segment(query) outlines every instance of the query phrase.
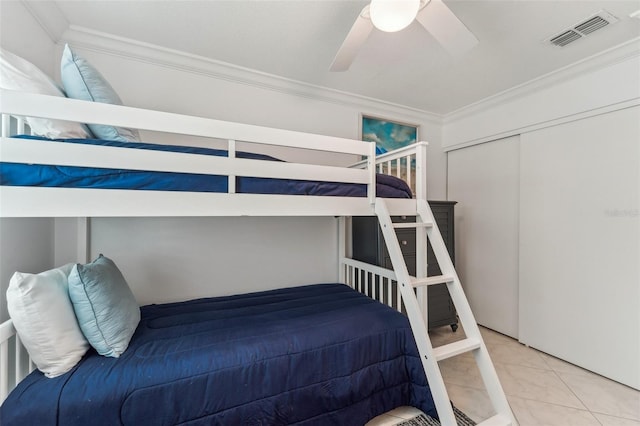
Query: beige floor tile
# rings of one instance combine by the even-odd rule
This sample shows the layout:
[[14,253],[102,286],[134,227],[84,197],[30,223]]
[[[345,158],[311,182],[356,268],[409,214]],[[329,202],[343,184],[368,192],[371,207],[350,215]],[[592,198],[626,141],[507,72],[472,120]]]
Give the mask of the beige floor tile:
[[[434,347],[435,346],[441,345],[464,339],[466,335],[462,326],[460,325],[457,331],[453,332],[449,326],[438,327],[429,331],[430,338]],[[491,344],[519,344],[517,340],[481,326],[479,326],[480,331],[487,346]]]
[[[525,346],[514,339],[483,327],[479,327],[486,345],[494,362],[511,363],[535,368],[550,369],[550,368],[541,357],[539,352]],[[433,346],[436,347],[463,339],[466,337],[462,328],[453,334],[448,326],[431,330],[430,336]],[[471,357],[471,354],[464,354]]]
[[[494,363],[504,390],[507,395],[580,409],[587,409],[574,394],[553,371],[512,364]],[[439,363],[445,383],[477,389],[486,390],[474,358],[463,355],[445,360]]]
[[517,340],[505,335],[484,327],[480,326],[479,328],[484,340],[488,347],[492,344],[521,344]]
[[492,360],[495,363],[499,363],[514,364],[527,367],[549,370],[552,369],[549,366],[536,350],[527,347],[517,342],[514,341],[507,344],[499,343],[487,343],[488,350]]
[[472,354],[464,354],[459,356],[454,357],[444,360],[439,363],[440,369],[445,383],[449,384],[449,383],[472,388],[481,389],[485,388],[476,363]]
[[522,426],[600,426],[599,421],[588,411],[536,401],[514,397],[510,397],[509,402],[518,422]]
[[603,426],[640,426],[640,421],[631,420],[613,416],[597,413],[593,413],[594,415]]
[[447,384],[447,389],[450,398],[454,405],[477,423],[487,419],[495,414],[487,392],[485,390],[452,384]]
[[449,326],[444,326],[433,329],[429,331],[429,336],[432,343],[432,346],[437,347],[449,343],[464,339],[465,337],[464,331],[460,328],[454,333]]
[[527,367],[511,364],[495,363],[496,369],[506,395],[574,408],[581,409],[586,409],[586,408],[563,381],[553,371]]
[[540,356],[551,369],[557,372],[569,373],[573,374],[584,375],[589,376],[595,374],[591,372],[575,365],[550,355],[543,352],[538,352]]
[[[486,343],[508,399],[521,426],[640,426],[640,392],[554,357],[521,344],[517,340],[480,326],[483,338]],[[479,422],[493,415],[493,410],[472,354],[465,354],[441,362],[440,366],[450,397],[454,404],[475,421]],[[464,330],[460,329],[454,334],[448,326],[429,331],[434,348],[465,338]]]
[[557,373],[563,381],[578,397],[590,411],[640,421],[640,392],[624,385],[615,382],[594,374],[589,375],[562,373]]

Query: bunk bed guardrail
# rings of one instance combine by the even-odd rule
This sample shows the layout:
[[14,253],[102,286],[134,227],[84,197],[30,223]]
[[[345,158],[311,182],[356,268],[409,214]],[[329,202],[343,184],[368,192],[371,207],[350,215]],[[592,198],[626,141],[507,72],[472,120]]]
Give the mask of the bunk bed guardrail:
[[23,379],[31,372],[36,369],[26,349],[21,342],[19,337],[16,332],[12,320],[8,320],[0,324],[0,404],[5,400],[9,392]]
[[[2,116],[2,140],[0,144],[0,155],[5,162],[128,169],[149,171],[227,175],[229,184],[227,193],[206,194],[211,204],[203,203],[189,212],[184,206],[202,202],[203,195],[198,193],[182,194],[182,210],[174,212],[176,203],[169,200],[159,204],[150,193],[148,208],[140,210],[138,200],[135,208],[109,206],[107,202],[99,202],[105,193],[94,199],[84,193],[87,210],[82,216],[133,216],[242,215],[328,215],[334,209],[338,215],[370,214],[376,197],[376,172],[401,176],[416,188],[415,197],[426,199],[426,183],[424,166],[426,158],[426,142],[421,142],[401,150],[376,157],[375,144],[350,139],[306,133],[150,110],[11,91],[0,90],[0,112]],[[225,157],[200,156],[196,154],[129,149],[124,157],[121,147],[80,144],[12,138],[10,133],[26,133],[23,119],[17,120],[16,132],[11,132],[11,117],[35,117],[136,128],[149,131],[207,138],[226,141],[229,155]],[[286,207],[272,211],[267,208],[256,214],[255,197],[248,194],[237,197],[226,208],[210,209],[211,205],[219,205],[218,201],[235,192],[235,178],[243,176],[266,178],[324,181],[367,185],[367,204],[354,199],[327,204],[326,198],[314,204],[313,197],[306,197],[304,202],[297,197],[283,196]],[[304,149],[357,156],[366,159],[350,167],[255,160],[236,157],[236,144],[242,142],[270,146]],[[27,203],[22,207],[4,202],[0,217],[28,217],[36,211]],[[39,216],[79,216],[70,212],[44,209]],[[8,201],[16,196],[14,187],[3,187],[3,195]],[[42,188],[28,188],[35,198],[44,199]],[[66,188],[55,188],[56,192],[65,197],[74,195]],[[119,193],[121,206],[133,201],[125,194]],[[309,208],[290,208],[297,203],[309,203]],[[407,210],[409,205],[405,201],[397,208]],[[88,207],[96,202],[94,210]],[[23,196],[26,188],[20,188]],[[361,211],[356,211],[359,204]]]
[[[405,180],[410,187],[414,188],[414,197],[417,199],[427,200],[427,195],[426,166],[428,142],[422,141],[404,147],[380,155],[376,155],[374,163],[377,173],[392,175]],[[363,160],[351,165],[352,168],[366,169],[368,166],[368,160]]]

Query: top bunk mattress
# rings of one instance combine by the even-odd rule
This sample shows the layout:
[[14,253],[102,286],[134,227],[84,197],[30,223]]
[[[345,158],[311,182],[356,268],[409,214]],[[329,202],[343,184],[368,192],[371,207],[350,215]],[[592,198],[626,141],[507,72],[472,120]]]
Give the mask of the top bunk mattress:
[[[121,189],[167,191],[209,192],[228,193],[228,177],[224,175],[213,175],[84,167],[0,162],[0,185],[7,186],[50,187],[102,189]],[[367,197],[367,187],[363,184],[251,177],[236,177],[236,193],[326,196]],[[223,150],[205,148],[132,142],[124,142],[89,139],[57,139],[56,142],[110,146],[137,149],[174,152],[227,157],[229,152]],[[376,183],[376,196],[386,198],[412,198],[412,191],[403,180],[389,175],[377,174]],[[266,155],[242,152],[237,152],[236,156],[240,158],[270,161],[282,161]],[[48,140],[43,138],[30,136],[19,136],[23,138]]]
[[434,417],[436,413],[410,326],[404,315],[341,284],[319,284],[235,296],[201,299],[184,302],[142,307],[140,323],[126,351],[118,359],[104,357],[91,350],[75,368],[63,375],[49,380],[36,369],[14,389],[0,409],[0,423],[6,425],[30,424],[71,426],[76,425],[240,425],[361,425],[376,416],[399,406],[412,405]]

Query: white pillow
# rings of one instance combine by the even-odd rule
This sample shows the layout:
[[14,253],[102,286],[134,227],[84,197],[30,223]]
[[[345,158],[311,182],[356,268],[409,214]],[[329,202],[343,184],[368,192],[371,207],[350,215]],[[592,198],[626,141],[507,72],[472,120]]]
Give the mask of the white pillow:
[[48,377],[56,377],[69,371],[77,364],[90,346],[80,330],[68,292],[68,275],[74,265],[68,264],[61,267],[37,274],[32,274],[16,272],[11,279],[7,293],[7,307],[18,334],[36,366]]
[[[24,59],[4,49],[0,49],[0,88],[5,89],[54,96],[64,97],[63,91],[43,72],[36,66]],[[35,134],[49,138],[86,138],[90,136],[83,125],[73,122],[40,118],[27,117],[26,121]]]

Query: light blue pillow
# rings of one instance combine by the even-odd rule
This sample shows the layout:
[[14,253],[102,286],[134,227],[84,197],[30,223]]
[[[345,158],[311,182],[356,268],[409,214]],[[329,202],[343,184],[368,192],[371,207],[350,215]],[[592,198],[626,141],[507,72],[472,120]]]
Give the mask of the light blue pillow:
[[[75,53],[69,46],[65,45],[61,63],[61,78],[67,97],[81,100],[112,104],[123,105],[120,97],[102,75],[86,60]],[[106,140],[127,141],[135,142],[140,140],[138,131],[134,129],[104,125],[88,124],[89,129],[97,138]]]
[[68,282],[69,295],[81,330],[88,341],[96,350],[101,355],[117,358],[126,350],[140,320],[140,309],[126,281],[114,262],[101,254],[97,259],[86,265],[76,264],[69,275]]

